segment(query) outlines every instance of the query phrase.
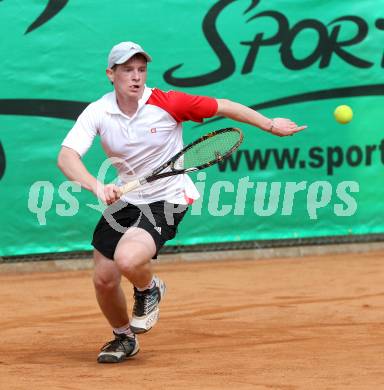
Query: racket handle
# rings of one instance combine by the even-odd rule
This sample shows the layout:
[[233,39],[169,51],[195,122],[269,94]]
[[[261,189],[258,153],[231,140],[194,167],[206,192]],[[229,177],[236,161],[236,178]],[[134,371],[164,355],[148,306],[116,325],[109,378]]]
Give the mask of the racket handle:
[[135,180],[130,182],[129,182],[124,185],[120,187],[119,188],[120,192],[121,190],[122,195],[131,191],[135,189],[140,186],[140,182],[139,180]]

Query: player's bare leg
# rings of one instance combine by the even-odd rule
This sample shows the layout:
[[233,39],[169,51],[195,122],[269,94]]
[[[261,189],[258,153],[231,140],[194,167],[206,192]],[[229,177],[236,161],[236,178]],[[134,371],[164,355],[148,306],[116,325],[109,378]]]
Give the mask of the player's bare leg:
[[143,229],[134,227],[127,230],[117,245],[114,256],[116,265],[122,274],[129,279],[134,286],[134,294],[135,302],[131,322],[131,328],[134,333],[144,333],[150,330],[157,322],[159,315],[159,303],[165,292],[165,283],[157,277],[152,274],[151,260],[156,252],[156,245],[151,235]]
[[121,327],[129,322],[129,318],[127,312],[127,306],[125,296],[120,284],[121,280],[121,274],[114,261],[105,257],[98,251],[94,249],[94,263],[95,263],[93,280],[95,288],[97,300],[101,310],[108,321],[113,328]]
[[155,255],[156,251],[155,243],[151,235],[146,231],[140,228],[132,227],[127,230],[120,240],[116,248],[114,256],[115,263],[122,275],[123,275],[135,286],[139,288],[144,288],[151,282],[152,278],[151,259]]
[[96,249],[94,252],[94,275],[93,279],[98,303],[102,312],[110,324],[114,329],[115,338],[104,345],[99,353],[98,358],[98,363],[114,363],[122,361],[136,354],[139,350],[139,346],[138,341],[130,329],[129,319],[127,309],[126,299],[120,284],[121,280],[121,275],[115,263],[101,254]]

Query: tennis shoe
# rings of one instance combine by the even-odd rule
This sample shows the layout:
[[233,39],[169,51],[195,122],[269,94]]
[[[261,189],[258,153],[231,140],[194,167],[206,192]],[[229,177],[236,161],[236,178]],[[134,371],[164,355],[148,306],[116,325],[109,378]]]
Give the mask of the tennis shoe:
[[114,334],[116,338],[108,342],[102,347],[97,359],[98,363],[118,363],[123,361],[135,355],[139,352],[139,345],[137,337],[130,337],[124,334]]
[[151,288],[140,292],[135,286],[134,289],[134,304],[132,318],[130,324],[131,329],[134,334],[147,333],[157,322],[159,317],[159,303],[165,294],[166,286],[162,280],[156,276],[154,276],[154,286]]

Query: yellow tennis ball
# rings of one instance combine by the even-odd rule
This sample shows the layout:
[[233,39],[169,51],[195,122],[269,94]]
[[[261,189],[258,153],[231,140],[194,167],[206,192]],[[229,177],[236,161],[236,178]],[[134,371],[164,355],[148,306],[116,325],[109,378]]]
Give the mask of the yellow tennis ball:
[[344,124],[348,123],[352,120],[353,116],[353,112],[350,106],[346,105],[341,105],[337,107],[334,112],[334,116],[337,122]]

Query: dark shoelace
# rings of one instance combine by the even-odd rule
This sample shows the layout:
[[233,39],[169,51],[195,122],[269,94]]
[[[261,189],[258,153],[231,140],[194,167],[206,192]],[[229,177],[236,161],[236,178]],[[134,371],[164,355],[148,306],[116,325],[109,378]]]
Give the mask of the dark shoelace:
[[159,292],[156,286],[150,290],[140,291],[136,289],[134,291],[134,297],[135,299],[133,312],[138,316],[142,316],[148,314],[153,308],[157,303],[159,299]]
[[144,315],[147,311],[148,307],[148,299],[145,299],[149,296],[148,292],[142,291],[144,292],[139,291],[135,289],[134,294],[135,301],[134,302],[134,308],[133,310],[136,315],[140,316]]
[[122,337],[118,335],[117,334],[116,338],[110,341],[103,345],[103,346],[100,351],[104,351],[108,352],[113,351],[118,351],[121,346],[123,350],[126,354],[127,353],[129,352],[124,344],[125,339],[128,343],[129,342],[128,337],[124,335],[126,337]]

